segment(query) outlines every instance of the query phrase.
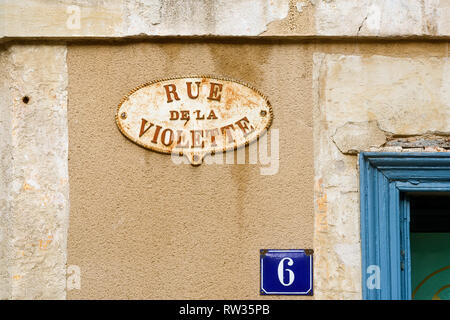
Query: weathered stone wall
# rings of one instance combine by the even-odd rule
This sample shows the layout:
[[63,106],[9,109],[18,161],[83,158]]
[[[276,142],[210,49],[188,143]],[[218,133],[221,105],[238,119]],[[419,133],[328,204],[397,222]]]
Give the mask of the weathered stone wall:
[[[11,211],[10,191],[9,190],[12,161],[11,154],[11,117],[9,108],[2,103],[0,115],[0,148],[1,152],[0,157],[0,209],[1,207],[0,221],[0,298],[5,299],[10,297],[11,285],[12,279],[8,271],[9,257],[9,242],[10,236],[8,220],[8,216]],[[0,66],[1,74],[5,76],[10,64],[8,52],[3,49],[0,54]],[[9,94],[8,83],[5,81],[7,77],[2,77],[1,81],[0,96],[0,101],[7,101]]]
[[[297,124],[303,128],[303,139],[314,140],[314,170],[299,156],[300,170],[310,170],[311,194],[314,183],[314,210],[303,203],[305,222],[314,214],[314,225],[304,234],[286,239],[273,237],[259,244],[250,236],[244,243],[255,248],[275,244],[291,246],[293,239],[305,246],[312,241],[314,228],[315,272],[315,299],[361,298],[361,265],[359,227],[359,195],[357,153],[363,150],[380,151],[449,151],[450,128],[448,40],[450,36],[450,1],[446,0],[247,0],[220,1],[148,0],[30,0],[22,1],[2,0],[0,4],[0,72],[0,299],[40,298],[66,298],[66,281],[69,198],[67,107],[69,103],[67,89],[70,82],[66,58],[67,44],[80,40],[95,42],[120,38],[132,58],[140,57],[143,49],[127,38],[150,40],[169,38],[178,43],[179,48],[159,53],[164,75],[172,75],[174,62],[188,43],[197,44],[209,39],[228,37],[239,40],[223,41],[227,49],[205,50],[203,45],[196,46],[205,58],[204,72],[225,72],[256,84],[276,97],[277,109],[285,105],[302,116],[311,114],[311,119],[291,119],[281,110],[276,111],[288,125],[279,124],[283,147],[299,151],[296,141],[287,139],[282,131]],[[93,248],[101,248],[124,221],[119,219],[107,233],[98,232],[92,248],[83,243],[83,220],[76,220],[73,248],[78,261],[88,262]],[[88,268],[82,279],[86,280],[88,291],[72,292],[73,297],[101,296],[91,288],[94,283],[104,287],[102,293],[123,293],[121,287],[109,288],[107,283],[95,283],[98,270]],[[285,70],[297,70],[299,88],[294,90],[286,103],[277,95],[275,89],[285,85]],[[239,227],[256,235],[269,228],[269,215],[262,221],[248,216],[241,219]],[[238,288],[239,297],[255,297],[258,284],[254,281]],[[240,265],[249,280],[257,278],[257,260]],[[115,273],[129,263],[105,266],[106,280],[114,278]],[[235,201],[254,199],[240,183]],[[280,167],[292,164],[292,155],[285,148],[280,159]],[[295,186],[299,172],[275,181],[282,186],[287,181]],[[82,152],[74,148],[75,167],[82,166]],[[89,88],[77,94],[89,100],[94,91]],[[129,239],[129,233],[118,234],[117,243]],[[81,184],[74,177],[72,187],[82,192]],[[93,214],[89,219],[95,219],[94,227],[105,223]],[[143,78],[138,62],[134,61],[133,68]],[[234,285],[224,283],[222,289],[231,291]],[[254,50],[255,43],[271,49]],[[107,57],[115,51],[111,47],[102,54]],[[186,297],[194,297],[189,288],[185,288]],[[283,76],[269,78],[268,74],[277,72]],[[83,198],[78,196],[77,209],[81,208]],[[138,80],[128,75],[126,84]],[[290,215],[290,220],[299,223],[298,216]],[[297,201],[292,194],[289,209]],[[94,62],[97,56],[95,51],[89,51]],[[251,53],[256,59],[241,59]],[[278,212],[280,227],[284,212]],[[107,251],[103,261],[112,261]],[[333,42],[343,37],[348,41],[340,43]],[[157,75],[148,74],[146,80],[151,80]],[[237,274],[233,278],[237,284],[241,280]],[[417,40],[406,44],[404,38]],[[213,283],[214,274],[206,273]],[[76,138],[83,135],[75,129]],[[254,219],[262,224],[254,227]],[[148,297],[143,290],[139,297]],[[291,61],[298,68],[291,69]]]
[[[361,151],[446,151],[441,141],[450,135],[450,77],[449,73],[450,61],[447,56],[427,57],[395,57],[376,55],[350,55],[315,53],[314,58],[314,87],[315,98],[314,117],[315,175],[316,183],[315,242],[314,247],[316,251],[316,298],[323,299],[346,298],[357,299],[361,298],[361,262],[359,193],[357,153]],[[418,139],[405,143],[401,137],[423,135],[427,141],[432,136],[435,143],[423,144],[414,144]],[[397,139],[396,146],[387,147],[388,140],[392,146]]]
[[[311,86],[312,63],[310,47],[285,43],[231,43],[197,42],[189,43],[167,42],[143,42],[127,44],[68,45],[69,99],[69,169],[71,210],[68,249],[68,264],[81,267],[82,289],[69,291],[68,298],[227,299],[259,299],[259,250],[263,248],[313,248],[313,194],[312,95],[310,90],[302,90]],[[198,167],[174,163],[169,155],[150,151],[133,144],[120,133],[114,120],[118,102],[133,88],[149,80],[194,73],[201,74],[212,73],[246,81],[268,96],[274,112],[274,119],[268,135],[272,144],[263,147],[268,153],[276,142],[271,140],[274,129],[279,131],[278,155],[282,165],[270,175],[262,175],[261,171],[269,164],[251,164],[248,155],[245,164],[207,164],[208,158]]]
[[69,205],[68,196],[68,173],[67,158],[68,154],[67,107],[67,90],[66,46],[62,45],[12,45],[0,53],[0,63],[2,70],[0,99],[0,131],[1,164],[0,175],[0,298],[19,299],[64,299],[66,295],[65,289],[66,249]]

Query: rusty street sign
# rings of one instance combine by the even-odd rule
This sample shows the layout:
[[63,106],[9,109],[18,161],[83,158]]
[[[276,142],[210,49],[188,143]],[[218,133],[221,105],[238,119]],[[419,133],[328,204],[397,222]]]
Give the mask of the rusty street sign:
[[273,116],[272,109],[268,100],[257,90],[246,84],[230,79],[212,77],[194,76],[195,77],[176,78],[154,81],[144,84],[133,90],[123,98],[118,107],[116,117],[116,122],[122,134],[135,143],[145,148],[163,153],[174,153],[187,156],[192,165],[200,165],[206,154],[230,150],[246,145],[255,140],[260,136],[270,127]]

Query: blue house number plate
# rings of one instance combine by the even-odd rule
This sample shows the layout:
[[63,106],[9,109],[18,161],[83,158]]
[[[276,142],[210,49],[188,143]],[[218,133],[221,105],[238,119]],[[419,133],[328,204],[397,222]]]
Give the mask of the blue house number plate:
[[260,251],[260,269],[261,287],[260,291],[262,295],[313,295],[313,250],[307,249],[297,249],[285,250],[265,249]]

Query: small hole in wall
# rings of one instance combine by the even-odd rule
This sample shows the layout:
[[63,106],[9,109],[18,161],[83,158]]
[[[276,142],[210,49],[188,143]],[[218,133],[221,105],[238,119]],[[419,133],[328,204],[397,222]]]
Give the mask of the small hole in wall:
[[29,104],[28,103],[30,100],[31,99],[27,96],[24,96],[22,99],[22,100],[25,104]]

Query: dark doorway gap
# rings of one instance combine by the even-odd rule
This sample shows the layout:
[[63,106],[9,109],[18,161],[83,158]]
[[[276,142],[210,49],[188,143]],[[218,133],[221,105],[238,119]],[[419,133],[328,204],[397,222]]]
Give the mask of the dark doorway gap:
[[422,193],[418,194],[410,194],[410,212],[411,216],[410,225],[410,232],[436,232],[445,233],[450,232],[450,193],[433,193],[431,194]]

